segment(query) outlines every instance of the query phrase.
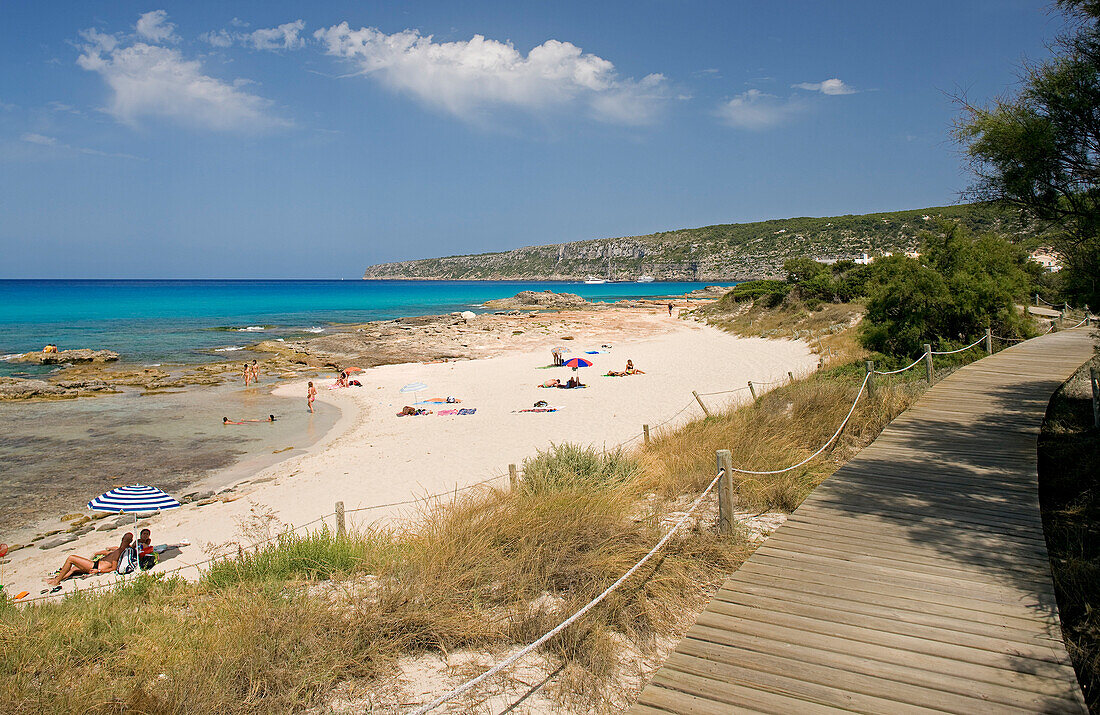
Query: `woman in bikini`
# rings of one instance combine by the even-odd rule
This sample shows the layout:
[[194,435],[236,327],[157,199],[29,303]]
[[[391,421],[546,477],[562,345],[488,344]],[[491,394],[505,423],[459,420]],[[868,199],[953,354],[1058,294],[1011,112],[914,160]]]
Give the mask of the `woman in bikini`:
[[128,532],[122,538],[120,546],[113,549],[105,549],[96,552],[91,559],[75,555],[69,555],[57,575],[46,582],[51,586],[58,586],[60,582],[73,576],[81,574],[102,574],[114,571],[123,552],[130,547],[134,539],[133,534]]
[[244,383],[246,387],[250,385],[252,376],[251,366],[246,362],[243,367],[243,371]]
[[310,413],[314,413],[313,404],[316,398],[317,392],[314,386],[312,381],[308,382],[307,401],[307,406]]

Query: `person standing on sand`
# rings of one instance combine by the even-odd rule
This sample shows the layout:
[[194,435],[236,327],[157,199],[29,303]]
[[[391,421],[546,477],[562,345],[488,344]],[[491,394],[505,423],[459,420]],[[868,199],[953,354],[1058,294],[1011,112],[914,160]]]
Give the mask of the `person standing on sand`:
[[671,301],[667,306],[668,308],[668,312],[670,317],[673,315],[674,305]]
[[310,413],[314,413],[313,404],[315,400],[317,392],[314,386],[312,381],[308,382],[307,401],[307,406]]
[[251,365],[252,381],[258,383],[260,375],[257,360],[254,359]]
[[243,367],[243,371],[244,383],[246,387],[250,385],[252,375],[250,365],[246,362]]

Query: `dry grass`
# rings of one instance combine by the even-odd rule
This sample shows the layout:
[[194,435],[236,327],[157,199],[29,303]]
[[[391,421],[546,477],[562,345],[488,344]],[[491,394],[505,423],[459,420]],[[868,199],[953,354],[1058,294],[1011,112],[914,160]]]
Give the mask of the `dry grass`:
[[778,305],[770,305],[766,298],[738,303],[726,298],[699,309],[694,313],[712,325],[741,336],[774,338],[795,337],[805,340],[821,357],[821,366],[839,366],[864,358],[867,352],[859,345],[853,328],[862,318],[865,309],[860,303],[803,303],[792,294],[783,299]]
[[[846,414],[863,374],[853,366],[827,371],[769,393],[753,405],[658,435],[650,446],[632,454],[604,454],[565,444],[526,460],[524,485],[514,492],[486,489],[430,506],[401,530],[368,529],[344,538],[322,531],[303,536],[289,535],[215,567],[198,583],[144,577],[106,596],[77,596],[38,607],[0,606],[0,708],[6,712],[290,712],[321,705],[337,683],[385,677],[401,657],[420,653],[507,647],[530,642],[592,598],[642,557],[660,536],[662,518],[700,490],[715,474],[714,451],[731,448],[736,466],[769,470],[802,460],[828,439]],[[674,634],[750,551],[744,538],[719,536],[712,523],[702,522],[671,542],[660,558],[544,648],[544,656],[564,667],[552,690],[556,699],[573,711],[606,712],[621,707],[622,650],[652,653],[656,641]],[[920,388],[903,379],[881,383],[875,399],[862,402],[842,438],[822,459],[785,475],[741,479],[740,498],[750,508],[792,510],[806,494],[905,407]]]
[[[715,450],[730,449],[735,467],[759,471],[782,468],[807,458],[828,440],[849,410],[863,376],[856,367],[833,370],[767,393],[753,404],[661,434],[639,456],[651,489],[665,495],[702,488],[716,472]],[[869,442],[920,393],[924,386],[906,378],[879,381],[874,398],[861,400],[846,430],[825,454],[801,468],[780,475],[739,475],[738,495],[747,509],[792,511],[812,489]]]

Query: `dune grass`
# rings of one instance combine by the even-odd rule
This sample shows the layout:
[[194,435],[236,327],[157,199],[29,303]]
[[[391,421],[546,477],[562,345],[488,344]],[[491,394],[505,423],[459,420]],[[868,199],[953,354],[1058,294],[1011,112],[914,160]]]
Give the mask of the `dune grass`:
[[[402,656],[529,643],[591,599],[641,558],[662,534],[662,519],[698,493],[715,473],[714,450],[732,449],[736,466],[769,469],[801,461],[829,438],[846,413],[863,377],[858,365],[822,372],[764,395],[756,403],[656,435],[650,446],[627,453],[606,453],[565,443],[526,459],[519,490],[483,488],[430,504],[401,528],[363,528],[340,537],[323,528],[306,534],[285,534],[213,565],[197,583],[145,575],[103,596],[79,595],[33,607],[0,606],[0,698],[6,712],[292,712],[319,705],[337,683],[386,676]],[[554,687],[555,697],[573,711],[607,712],[623,706],[621,656],[624,649],[651,654],[659,639],[671,637],[751,551],[743,535],[720,536],[710,516],[671,541],[662,556],[544,648],[542,656],[564,667]],[[808,492],[877,432],[919,392],[919,384],[904,379],[882,380],[874,398],[861,402],[841,439],[822,458],[788,474],[740,479],[739,492],[743,510],[793,509]]]

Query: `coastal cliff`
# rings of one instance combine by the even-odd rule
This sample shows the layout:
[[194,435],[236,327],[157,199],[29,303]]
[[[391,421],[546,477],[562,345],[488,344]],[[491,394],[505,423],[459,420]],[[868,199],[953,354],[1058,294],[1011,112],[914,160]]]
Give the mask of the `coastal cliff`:
[[781,274],[783,262],[792,257],[855,258],[868,254],[917,250],[919,233],[937,219],[957,221],[976,232],[992,231],[1025,241],[1040,234],[1035,226],[1021,224],[1013,213],[986,205],[971,204],[884,213],[816,218],[795,218],[677,230],[640,236],[600,239],[519,248],[503,252],[453,256],[377,264],[367,267],[363,279],[472,280],[582,280],[591,276],[631,281],[644,274],[660,281],[720,281],[774,277]]

